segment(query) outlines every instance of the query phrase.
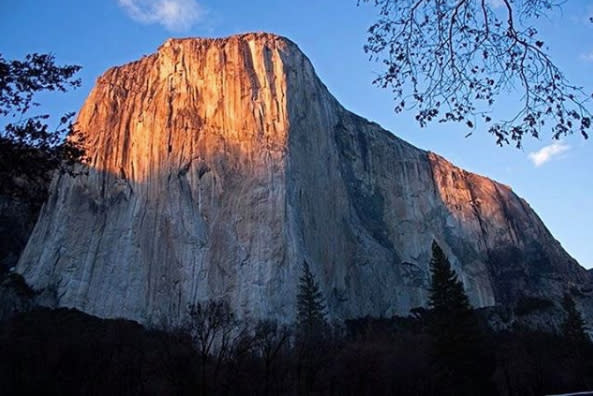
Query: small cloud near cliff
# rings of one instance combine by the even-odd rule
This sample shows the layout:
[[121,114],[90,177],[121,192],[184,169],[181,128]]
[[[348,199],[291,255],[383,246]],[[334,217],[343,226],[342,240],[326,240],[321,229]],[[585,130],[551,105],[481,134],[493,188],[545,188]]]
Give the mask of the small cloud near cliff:
[[118,3],[131,18],[136,21],[147,24],[157,23],[169,30],[175,32],[181,32],[189,30],[195,24],[201,20],[204,12],[201,6],[194,0],[118,0]]
[[529,153],[528,157],[533,163],[537,167],[538,167],[567,151],[570,149],[570,146],[565,144],[561,142],[554,142],[554,143],[544,147],[539,150],[535,152]]
[[503,7],[505,4],[503,0],[487,0],[487,3],[492,7],[496,9],[497,8]]
[[588,53],[581,54],[580,59],[587,62],[593,62],[593,51],[592,51]]

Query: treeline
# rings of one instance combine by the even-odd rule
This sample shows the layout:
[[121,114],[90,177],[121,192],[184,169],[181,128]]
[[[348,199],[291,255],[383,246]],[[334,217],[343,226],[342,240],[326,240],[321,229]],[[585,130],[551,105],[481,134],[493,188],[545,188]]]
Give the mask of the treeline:
[[435,354],[435,345],[424,320],[415,318],[361,319],[346,322],[339,334],[330,331],[314,342],[295,342],[292,330],[267,321],[260,324],[256,333],[230,337],[224,350],[199,351],[188,335],[149,331],[134,322],[119,320],[102,320],[74,310],[60,309],[56,310],[42,309],[19,315],[0,325],[0,388],[5,395],[35,394],[54,395],[287,395],[438,395],[452,394],[495,395],[539,395],[593,389],[592,345],[576,343],[561,335],[523,329],[500,333],[486,332],[482,340],[482,350],[475,356],[465,356],[458,366],[476,365],[466,372],[443,378],[442,368]]
[[[54,310],[42,309],[18,315],[0,325],[0,388],[4,394],[69,394],[248,395],[536,395],[593,390],[593,346],[585,332],[584,322],[568,294],[563,301],[564,315],[561,328],[555,333],[531,330],[520,326],[501,332],[495,332],[472,310],[462,285],[451,268],[447,258],[435,242],[431,264],[432,281],[428,308],[414,310],[412,316],[383,319],[365,318],[338,323],[328,323],[323,296],[306,262],[298,286],[296,323],[289,327],[270,321],[263,321],[249,326],[236,320],[228,305],[221,301],[207,301],[189,307],[190,322],[174,332],[149,331],[132,321],[99,319],[73,310],[62,309]],[[542,305],[541,300],[525,300],[519,310],[530,310]]]

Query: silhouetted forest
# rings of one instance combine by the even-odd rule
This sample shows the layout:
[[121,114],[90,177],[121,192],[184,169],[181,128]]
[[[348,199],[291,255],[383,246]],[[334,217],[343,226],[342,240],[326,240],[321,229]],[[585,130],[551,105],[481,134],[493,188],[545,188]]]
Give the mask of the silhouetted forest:
[[[160,395],[465,395],[537,395],[593,389],[593,346],[586,332],[585,323],[570,294],[566,294],[562,302],[562,325],[548,328],[548,332],[534,330],[518,321],[501,331],[493,331],[489,313],[472,309],[462,284],[439,245],[435,241],[432,246],[431,273],[428,307],[413,309],[410,316],[379,319],[367,318],[330,323],[327,319],[325,300],[307,262],[299,279],[295,323],[290,326],[267,320],[254,323],[236,320],[229,304],[221,300],[203,301],[188,307],[187,321],[166,332],[146,329],[133,321],[100,319],[72,309],[34,309],[16,314],[3,310],[3,316],[12,318],[0,323],[0,388],[5,394]],[[14,273],[7,277],[16,293],[11,300],[5,296],[4,305],[27,309],[21,299],[35,294],[19,275]],[[515,316],[523,316],[555,305],[552,301],[535,297],[524,297],[512,309]]]
[[[314,340],[304,340],[294,335],[299,331],[269,322],[260,323],[253,331],[230,333],[224,348],[213,348],[203,356],[191,334],[169,333],[148,330],[134,322],[123,320],[104,320],[69,309],[39,309],[26,313],[21,313],[0,325],[0,388],[3,394],[28,394],[135,395],[139,394],[172,395],[182,394],[235,395],[417,395],[472,394],[535,395],[593,389],[593,349],[589,341],[572,340],[560,335],[517,328],[511,331],[493,332],[484,327],[479,352],[473,355],[459,354],[460,366],[474,368],[450,378],[443,373],[432,335],[422,314],[406,318],[352,320],[316,336]],[[210,326],[219,341],[222,327]]]

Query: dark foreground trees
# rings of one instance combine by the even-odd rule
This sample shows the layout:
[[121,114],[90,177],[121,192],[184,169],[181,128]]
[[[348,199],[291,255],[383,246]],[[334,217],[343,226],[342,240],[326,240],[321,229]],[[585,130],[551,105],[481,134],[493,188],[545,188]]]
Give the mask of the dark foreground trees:
[[[200,379],[202,360],[188,336],[148,330],[131,321],[99,319],[73,310],[61,309],[57,310],[42,309],[18,315],[0,325],[0,388],[3,394],[98,395],[296,395],[300,390],[297,372],[299,353],[293,343],[282,341],[284,336],[280,326],[265,329],[264,341],[234,339],[231,352],[218,362],[213,352],[205,361],[205,372],[212,373],[218,364],[219,375],[208,377],[208,388],[204,393]],[[433,367],[431,335],[424,331],[426,325],[412,318],[367,319],[346,322],[346,332],[332,342],[337,346],[328,353],[322,349],[316,352],[325,364],[317,374],[310,393],[317,395],[456,395],[465,393],[464,388],[447,387]],[[510,331],[485,333],[487,358],[475,361],[476,365],[496,364],[489,373],[490,383],[473,394],[537,395],[574,392],[591,389],[593,377],[593,356],[588,349],[579,361],[583,371],[575,372],[575,357],[567,352],[569,343],[561,335],[521,329]]]
[[75,132],[72,122],[74,114],[69,112],[50,124],[50,115],[39,111],[39,104],[36,98],[40,93],[54,91],[63,92],[80,87],[81,81],[74,76],[81,68],[75,65],[58,66],[52,55],[35,53],[26,56],[24,60],[6,60],[0,53],[0,184],[4,193],[18,194],[25,184],[32,182],[41,182],[48,179],[51,171],[59,167],[63,170],[69,170],[68,166],[81,159],[84,154],[82,136]]
[[568,293],[564,295],[563,306],[566,316],[562,324],[562,332],[565,338],[577,344],[585,344],[589,342],[589,338],[586,333],[586,325],[580,313],[577,309],[574,301]]
[[317,283],[311,271],[308,263],[304,261],[302,275],[299,280],[297,299],[297,307],[295,348],[297,353],[297,378],[299,395],[309,395],[313,393],[314,386],[320,375],[320,371],[325,367],[326,357],[330,349],[330,342],[325,310],[325,301]]
[[307,340],[311,340],[322,337],[327,325],[325,317],[325,302],[318,285],[309,267],[309,264],[305,261],[303,264],[303,273],[299,280],[297,299],[297,323],[300,337]]
[[[2,199],[2,223],[0,227],[0,274],[14,266],[30,234],[42,204],[46,200],[50,179],[55,169],[74,173],[71,165],[83,157],[83,142],[80,133],[74,133],[71,121],[74,114],[67,114],[54,120],[45,112],[41,111],[38,102],[40,94],[46,94],[51,91],[64,92],[78,87],[81,81],[74,76],[81,67],[77,66],[58,66],[51,55],[33,54],[29,55],[23,60],[7,60],[0,53],[0,195]],[[66,140],[66,134],[70,134],[70,138]]]
[[[308,265],[304,265],[298,292],[298,321],[289,327],[269,320],[247,325],[236,320],[228,304],[220,300],[204,301],[189,307],[190,321],[188,327],[172,334],[145,329],[135,322],[120,320],[103,320],[72,310],[33,309],[0,323],[0,389],[6,394],[83,394],[162,395],[172,394],[223,395],[417,395],[537,395],[580,391],[593,388],[593,349],[589,340],[583,338],[583,324],[571,298],[565,300],[564,332],[557,334],[531,330],[516,324],[498,332],[483,326],[494,311],[472,310],[463,288],[442,249],[435,242],[431,264],[432,281],[428,309],[414,309],[414,317],[362,318],[347,321],[333,328],[327,323],[321,291]],[[514,317],[523,317],[515,310]]]
[[[591,128],[590,94],[567,80],[548,54],[546,44],[532,24],[538,18],[547,16],[550,11],[561,6],[566,1],[558,0],[362,0],[374,3],[379,10],[378,21],[369,28],[368,42],[364,49],[374,59],[382,62],[384,69],[375,82],[379,86],[392,89],[396,103],[395,112],[412,109],[419,124],[423,126],[432,121],[465,123],[471,132],[480,126],[494,135],[498,144],[513,143],[519,148],[524,136],[539,137],[542,130],[549,130],[555,139],[577,132],[587,138]],[[493,120],[492,109],[500,96],[518,90],[519,105],[515,114],[504,120]]]
[[438,244],[433,240],[430,267],[432,277],[429,298],[428,329],[432,339],[433,346],[432,351],[435,373],[439,380],[443,391],[453,389],[463,394],[474,394],[480,389],[488,386],[488,375],[490,367],[484,354],[485,348],[482,332],[475,313],[470,304],[462,283],[452,269],[448,259]]
[[241,331],[238,327],[239,323],[235,318],[227,302],[220,300],[211,300],[197,303],[188,307],[190,320],[181,332],[189,334],[198,353],[200,361],[199,381],[202,394],[209,394],[212,383],[216,384],[221,373],[223,362],[229,358],[234,347],[238,345],[237,341],[241,335]]

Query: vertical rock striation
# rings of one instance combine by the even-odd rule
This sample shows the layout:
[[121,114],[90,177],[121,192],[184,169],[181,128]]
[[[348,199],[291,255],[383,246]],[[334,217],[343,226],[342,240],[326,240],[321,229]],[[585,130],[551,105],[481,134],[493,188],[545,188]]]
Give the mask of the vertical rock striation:
[[558,295],[568,286],[585,284],[591,276],[560,247],[533,211],[507,187],[455,167],[437,155],[420,150],[341,107],[316,76],[311,63],[291,41],[271,34],[248,34],[221,39],[170,39],[154,54],[127,65],[110,69],[98,81],[79,114],[78,125],[88,135],[88,175],[74,177],[58,175],[50,188],[50,196],[17,267],[32,287],[40,291],[45,303],[77,308],[102,317],[123,317],[165,327],[177,325],[185,316],[186,305],[210,298],[226,298],[240,317],[294,319],[296,288],[304,259],[308,261],[322,287],[332,318],[402,314],[426,302],[431,241],[437,239],[462,277],[474,306],[513,302],[519,294]]

